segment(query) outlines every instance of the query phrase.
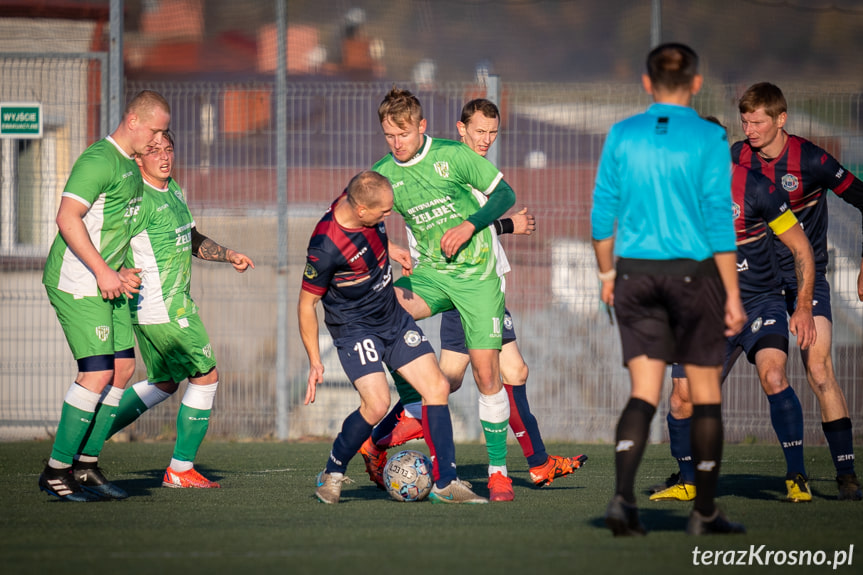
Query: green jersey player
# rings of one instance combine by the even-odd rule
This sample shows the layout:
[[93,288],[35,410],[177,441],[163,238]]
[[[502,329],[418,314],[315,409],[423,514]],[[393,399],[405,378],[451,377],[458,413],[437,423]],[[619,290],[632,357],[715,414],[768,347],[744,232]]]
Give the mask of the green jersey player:
[[207,431],[215,394],[219,384],[215,356],[207,333],[198,314],[198,309],[190,294],[192,255],[205,260],[230,262],[239,273],[254,267],[253,261],[245,255],[219,245],[198,232],[181,187],[171,176],[174,158],[173,140],[169,132],[160,144],[135,158],[145,181],[142,208],[133,220],[133,236],[126,260],[126,266],[141,269],[141,289],[130,301],[131,319],[147,372],[148,379],[135,384],[124,393],[111,430],[112,434],[127,426],[143,413],[176,392],[181,381],[190,379],[177,415],[177,438],[172,458],[163,478],[163,486],[178,488],[219,488],[219,483],[207,479],[194,469],[193,461]]
[[[518,347],[511,314],[505,310],[500,358],[501,378],[510,403],[509,423],[528,461],[531,481],[538,486],[548,485],[557,478],[570,474],[582,466],[588,456],[565,457],[547,454],[537,420],[531,411],[526,392],[526,385],[529,369]],[[412,439],[422,437],[422,424],[418,419],[421,397],[394,371],[393,376],[400,399],[392,411],[376,428],[360,450],[371,480],[380,486],[383,482],[383,470],[387,461],[386,449]],[[460,140],[476,153],[484,157],[498,136],[500,124],[500,111],[494,103],[483,97],[466,102],[457,125]],[[470,361],[460,315],[456,308],[441,314],[440,338],[441,346],[439,365],[450,383],[452,393],[460,388]],[[525,208],[510,217],[494,221],[496,234],[507,233],[529,235],[535,230],[535,219]],[[500,242],[495,242],[498,267],[497,272],[505,283],[504,275],[511,270]],[[485,196],[479,195],[480,203]]]
[[[421,104],[410,92],[393,87],[378,109],[382,129],[391,152],[375,164],[373,169],[389,179],[394,189],[394,209],[402,215],[407,225],[412,254],[417,261],[412,273],[395,282],[400,303],[418,320],[456,307],[461,314],[469,353],[480,395],[480,416],[489,454],[490,501],[508,501],[513,499],[512,485],[506,470],[506,438],[509,416],[509,403],[499,377],[499,359],[504,311],[504,294],[501,280],[496,271],[495,238],[488,226],[514,204],[516,196],[495,166],[462,143],[428,137]],[[482,207],[472,191],[477,190],[489,199]]]
[[65,501],[87,502],[106,498],[123,499],[127,493],[106,480],[96,464],[125,385],[134,371],[134,344],[126,297],[136,292],[139,281],[132,270],[121,269],[131,236],[131,219],[140,210],[143,182],[133,157],[160,143],[170,121],[170,106],[162,96],[152,91],[142,91],[128,103],[121,123],[111,135],[87,148],[74,165],[63,192],[56,220],[59,230],[46,261],[43,283],[78,366],[78,375],[66,394],[51,455],[39,480],[40,489]]

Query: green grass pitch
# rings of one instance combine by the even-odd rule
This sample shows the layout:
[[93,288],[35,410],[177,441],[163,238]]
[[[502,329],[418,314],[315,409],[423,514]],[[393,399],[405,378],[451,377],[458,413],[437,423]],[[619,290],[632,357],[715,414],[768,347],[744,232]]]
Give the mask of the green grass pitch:
[[[314,478],[325,463],[330,443],[238,443],[207,441],[199,451],[197,465],[204,474],[223,483],[220,490],[162,489],[161,476],[173,450],[170,443],[108,443],[101,460],[107,475],[132,495],[125,501],[88,504],[61,503],[38,491],[36,479],[51,448],[48,442],[0,443],[0,571],[5,575],[32,573],[213,574],[303,573],[382,574],[626,573],[653,574],[693,573],[699,571],[763,573],[863,573],[863,502],[839,502],[827,447],[805,449],[814,498],[811,504],[782,503],[784,464],[779,447],[771,445],[726,445],[718,501],[731,519],[746,524],[747,535],[691,538],[683,533],[691,504],[677,502],[649,503],[645,488],[665,478],[675,467],[666,445],[649,446],[636,483],[647,538],[615,539],[603,525],[603,513],[615,483],[612,445],[548,444],[549,453],[568,455],[587,453],[590,459],[581,470],[542,489],[532,487],[518,445],[510,444],[509,467],[515,486],[516,501],[482,506],[452,506],[394,502],[367,480],[360,456],[352,460],[347,474],[356,482],[345,486],[339,506],[325,506],[313,498]],[[822,551],[828,561],[855,547],[851,565],[793,566],[757,565],[738,568],[693,566],[694,549],[743,553],[763,545],[762,561],[767,551]],[[460,475],[485,496],[485,451],[482,445],[462,444],[456,446]],[[406,446],[428,452],[423,443],[414,441]]]

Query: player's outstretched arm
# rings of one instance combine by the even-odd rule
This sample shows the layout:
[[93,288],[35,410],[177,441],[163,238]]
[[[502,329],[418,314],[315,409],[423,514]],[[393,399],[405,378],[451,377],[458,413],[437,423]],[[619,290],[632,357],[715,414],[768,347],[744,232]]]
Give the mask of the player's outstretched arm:
[[388,245],[388,250],[391,260],[402,266],[402,275],[406,276],[411,275],[413,267],[413,262],[409,250],[389,240]]
[[321,297],[301,289],[298,304],[298,319],[301,338],[309,359],[310,367],[304,406],[315,402],[316,385],[323,382],[324,368],[320,358],[320,354],[318,334],[318,320],[316,310],[317,303],[321,300]]
[[528,212],[526,207],[509,218],[496,219],[493,223],[495,230],[498,235],[508,234],[523,235],[529,235],[536,229],[534,216]]
[[778,236],[781,242],[789,248],[794,260],[798,288],[798,300],[796,308],[789,321],[789,331],[797,337],[799,347],[804,351],[816,342],[816,329],[814,319],[812,315],[812,303],[814,295],[815,268],[814,257],[810,243],[800,224],[796,224]]
[[209,238],[198,232],[196,227],[193,227],[191,232],[192,236],[191,240],[193,255],[203,260],[214,261],[218,261],[231,263],[236,270],[241,273],[250,267],[254,269],[254,263],[248,256],[220,245]]
[[248,256],[230,249],[228,249],[228,259],[235,269],[240,273],[242,273],[251,267],[253,270],[255,266],[253,262]]

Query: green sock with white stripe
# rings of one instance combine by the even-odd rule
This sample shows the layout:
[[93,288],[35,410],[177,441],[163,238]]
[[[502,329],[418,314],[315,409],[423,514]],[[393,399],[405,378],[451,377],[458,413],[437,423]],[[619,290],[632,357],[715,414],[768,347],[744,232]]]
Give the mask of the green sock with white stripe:
[[126,389],[121,399],[108,437],[112,436],[132,423],[146,411],[170,397],[172,395],[143,379]]
[[124,389],[108,386],[102,396],[102,398],[96,409],[93,424],[90,428],[88,434],[85,438],[81,453],[89,456],[96,457],[100,454],[113,423]]
[[204,385],[189,384],[184,395],[178,414],[177,423],[177,438],[173,455],[174,459],[184,461],[193,461],[208,429],[215,393],[218,386],[218,382],[212,384]]
[[479,416],[485,438],[487,451],[489,456],[489,466],[501,469],[506,476],[505,470],[507,453],[507,438],[510,410],[508,397],[503,387],[497,394],[489,395],[479,394]]
[[68,467],[72,465],[73,460],[93,421],[96,408],[100,399],[100,395],[74,383],[67,392],[62,409],[49,464],[53,467]]

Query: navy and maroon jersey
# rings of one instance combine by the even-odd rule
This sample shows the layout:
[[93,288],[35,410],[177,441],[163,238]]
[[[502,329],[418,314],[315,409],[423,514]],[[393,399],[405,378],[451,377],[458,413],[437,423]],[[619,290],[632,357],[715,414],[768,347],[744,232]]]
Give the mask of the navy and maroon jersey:
[[[768,161],[758,155],[746,140],[735,143],[732,149],[732,158],[734,162],[764,175],[788,193],[791,208],[800,222],[812,246],[815,258],[816,272],[825,273],[828,259],[827,242],[828,214],[826,192],[831,190],[844,200],[863,212],[863,183],[839,164],[837,160],[821,148],[801,137],[789,135],[786,144],[779,156]],[[778,261],[784,275],[790,278],[794,273],[793,257],[785,246],[775,240]]]
[[777,236],[798,222],[789,208],[788,196],[782,188],[777,188],[766,176],[734,163],[732,175],[732,197],[737,249],[737,268],[742,300],[768,293],[781,293],[782,283],[774,248],[772,235],[768,230],[768,225]]
[[364,227],[353,229],[346,228],[335,222],[334,211],[338,198],[315,227],[308,246],[302,289],[315,295],[321,296],[325,312],[325,322],[333,338],[337,339],[357,330],[392,326],[395,312],[401,309],[396,297],[387,247],[388,241],[386,230],[383,222],[372,228]]

